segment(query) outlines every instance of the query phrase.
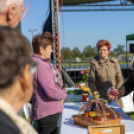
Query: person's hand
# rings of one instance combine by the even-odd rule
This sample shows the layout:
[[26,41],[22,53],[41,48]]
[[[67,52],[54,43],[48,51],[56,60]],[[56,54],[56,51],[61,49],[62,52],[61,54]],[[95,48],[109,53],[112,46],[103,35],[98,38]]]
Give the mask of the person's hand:
[[65,98],[60,101],[63,103],[64,103],[64,102],[66,98]]
[[61,101],[63,105],[64,101],[64,100]]
[[98,91],[94,91],[93,94],[94,95],[98,94],[99,92]]
[[107,95],[109,100],[114,100],[119,96],[114,96],[110,94]]

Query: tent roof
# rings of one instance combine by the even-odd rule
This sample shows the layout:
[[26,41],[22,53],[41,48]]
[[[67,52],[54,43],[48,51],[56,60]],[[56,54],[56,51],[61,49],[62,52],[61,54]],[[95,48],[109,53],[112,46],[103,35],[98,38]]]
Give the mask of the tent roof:
[[126,36],[126,40],[134,40],[134,33]]
[[63,1],[63,6],[65,6],[72,5],[70,6],[81,4],[86,4],[99,2],[112,1],[114,0],[59,0],[61,5],[62,1]]

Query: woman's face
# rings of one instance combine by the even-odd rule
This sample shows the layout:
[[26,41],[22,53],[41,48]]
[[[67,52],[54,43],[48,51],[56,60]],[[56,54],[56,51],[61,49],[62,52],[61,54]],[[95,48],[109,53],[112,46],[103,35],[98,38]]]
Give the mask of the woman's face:
[[98,51],[99,56],[103,59],[106,59],[108,56],[109,52],[107,46],[102,46]]
[[42,51],[41,49],[41,56],[43,56],[45,58],[50,59],[51,57],[51,53],[53,52],[52,47],[52,45],[50,45],[46,47],[44,50],[44,47]]

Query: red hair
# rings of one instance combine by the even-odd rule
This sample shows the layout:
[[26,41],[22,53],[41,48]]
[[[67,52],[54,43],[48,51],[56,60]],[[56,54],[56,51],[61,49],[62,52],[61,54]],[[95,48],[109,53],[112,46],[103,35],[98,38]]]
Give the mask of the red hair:
[[96,45],[98,51],[102,46],[106,46],[108,50],[109,51],[111,47],[111,45],[109,41],[105,40],[99,40],[97,44]]

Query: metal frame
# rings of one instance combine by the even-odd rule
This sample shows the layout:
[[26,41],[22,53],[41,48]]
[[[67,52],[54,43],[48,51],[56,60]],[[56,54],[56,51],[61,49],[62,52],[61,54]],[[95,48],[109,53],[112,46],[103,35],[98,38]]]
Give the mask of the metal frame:
[[[52,33],[55,40],[54,39],[53,48],[53,52],[54,50],[53,57],[54,61],[53,62],[57,67],[59,71],[61,70],[60,61],[60,52],[59,35],[59,18],[58,16],[59,12],[70,12],[87,11],[134,11],[134,0],[116,0],[108,2],[91,3],[87,4],[73,5],[65,5],[67,6],[62,5],[62,4],[60,6],[59,0],[49,0],[51,1],[51,5],[52,17]],[[61,0],[61,4],[63,2],[62,1],[64,0]],[[127,57],[127,52],[126,55]],[[117,2],[119,3],[116,3]]]
[[64,6],[59,8],[59,11],[62,12],[76,12],[81,11],[79,12],[86,11],[134,11],[134,6],[125,6],[115,5],[111,6],[105,5],[99,6],[101,5],[91,5],[93,6],[89,5],[87,6],[68,6],[64,7]]
[[52,34],[54,39],[53,46],[53,62],[58,69],[59,72],[60,70],[60,51],[59,36],[59,1],[57,0],[51,0],[50,9],[51,7],[52,17]]
[[[113,1],[107,1],[103,2],[89,3],[85,4],[73,5],[60,5],[59,11],[62,12],[71,12],[86,11],[130,11],[134,10],[134,1],[132,0],[115,0]],[[62,1],[64,0],[60,0]]]
[[54,7],[55,9],[54,0],[51,0],[50,6],[52,14],[52,34],[54,39],[53,46],[53,59],[55,62],[56,65],[56,50],[55,52],[56,48],[56,39],[55,41],[56,35],[55,34],[56,32],[55,21],[54,17],[55,19],[55,12]]

